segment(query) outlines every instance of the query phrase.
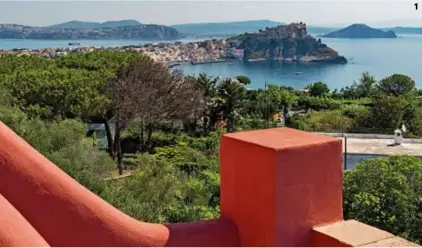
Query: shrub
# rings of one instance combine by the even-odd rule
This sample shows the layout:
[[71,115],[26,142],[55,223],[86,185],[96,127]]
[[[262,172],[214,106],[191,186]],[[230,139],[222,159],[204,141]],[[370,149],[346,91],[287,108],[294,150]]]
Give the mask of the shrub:
[[287,127],[289,127],[301,130],[308,131],[313,131],[315,127],[315,123],[309,118],[306,116],[298,114],[293,114],[295,115],[290,116],[287,118],[285,123]]
[[309,110],[310,109],[318,111],[323,110],[330,110],[339,109],[341,106],[341,101],[326,97],[317,97],[303,96],[299,98],[299,103],[298,101],[299,106],[303,106],[304,108]]
[[329,93],[330,91],[326,83],[320,82],[316,82],[307,86],[306,88],[309,89],[309,92],[311,96],[323,96]]
[[350,104],[352,105],[344,105],[342,108],[342,114],[347,117],[356,119],[365,116],[367,116],[369,112],[367,108],[365,106],[354,104]]
[[315,122],[315,131],[324,132],[346,132],[354,125],[353,119],[342,115],[342,110],[331,110],[333,111],[328,111],[310,112],[309,117],[314,124]]
[[240,81],[239,82],[245,85],[249,85],[251,83],[251,79],[250,81],[249,77],[241,75],[239,76],[237,76],[236,79]]
[[357,165],[355,169],[346,171],[344,177],[344,208],[345,218],[350,219],[355,219],[393,233],[420,243],[422,240],[422,168],[420,159],[415,157],[405,156],[392,156],[375,159],[368,159]]

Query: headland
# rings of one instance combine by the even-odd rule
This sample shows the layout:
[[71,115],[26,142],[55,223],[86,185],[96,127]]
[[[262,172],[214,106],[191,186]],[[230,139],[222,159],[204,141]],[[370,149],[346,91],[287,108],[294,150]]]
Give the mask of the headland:
[[214,39],[196,42],[151,43],[119,47],[72,47],[55,49],[51,48],[31,50],[23,49],[16,49],[8,51],[0,51],[0,54],[12,53],[13,54],[39,55],[44,57],[51,58],[58,56],[63,56],[71,52],[88,52],[98,50],[112,50],[126,52],[135,52],[147,55],[156,61],[172,65],[180,63],[202,64],[205,63],[219,63],[231,60],[256,61],[259,60],[277,60],[295,62],[316,62],[339,63],[347,63],[347,60],[336,51],[323,44],[320,39],[316,39],[307,33],[305,23],[293,23],[288,25],[282,25],[257,32],[247,33],[225,39]]

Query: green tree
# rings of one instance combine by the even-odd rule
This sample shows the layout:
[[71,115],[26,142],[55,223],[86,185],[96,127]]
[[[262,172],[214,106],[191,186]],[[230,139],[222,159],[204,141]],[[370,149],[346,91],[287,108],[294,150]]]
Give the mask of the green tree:
[[292,106],[293,105],[298,103],[298,101],[299,97],[291,90],[284,87],[280,87],[276,85],[272,84],[269,84],[268,87],[267,94],[268,92],[269,101],[277,106],[277,110],[282,110],[285,117],[287,116],[288,111]]
[[250,78],[246,76],[240,75],[241,76],[237,76],[236,79],[240,81],[242,84],[247,85],[251,84],[251,82]]
[[407,131],[412,136],[421,137],[422,135],[422,110],[419,104],[419,102],[414,96],[410,96],[406,98],[407,105],[404,110],[403,120],[403,124],[405,124],[406,125]]
[[398,97],[412,92],[415,90],[415,82],[409,77],[405,75],[399,74],[394,74],[392,75],[387,77],[379,81],[377,87],[379,91],[385,94],[394,96]]
[[109,122],[114,115],[111,107],[111,103],[104,91],[107,82],[116,77],[118,71],[125,67],[141,55],[133,53],[128,53],[109,51],[97,51],[88,53],[74,53],[51,60],[47,60],[36,56],[18,56],[12,55],[0,56],[0,83],[7,87],[12,97],[11,102],[31,116],[40,116],[46,120],[51,120],[65,118],[80,118],[86,121],[103,122],[106,128],[109,153],[113,157],[113,139]]
[[364,72],[359,82],[358,87],[359,94],[359,98],[369,97],[373,94],[376,83],[376,81],[373,76],[368,73],[370,72]]
[[123,171],[123,157],[120,139],[123,131],[128,123],[137,123],[139,128],[141,151],[151,151],[151,146],[152,134],[158,123],[165,121],[187,120],[202,110],[202,100],[203,92],[198,88],[196,83],[192,78],[186,77],[180,71],[176,70],[170,71],[167,66],[160,63],[155,62],[151,59],[146,57],[142,57],[132,63],[133,64],[121,71],[115,80],[110,81],[107,92],[112,102],[116,116],[115,127],[115,138],[116,144],[117,166],[120,175]]
[[30,70],[12,73],[6,76],[3,82],[9,90],[19,106],[23,110],[32,116],[41,116],[42,118],[50,120],[60,118],[85,118],[101,106],[107,100],[104,96],[100,94],[96,88],[103,78],[104,74],[83,70],[55,68],[46,70]]
[[330,91],[326,83],[321,82],[318,82],[311,84],[306,87],[308,89],[311,96],[323,96],[329,93]]
[[117,77],[118,73],[126,68],[136,60],[145,56],[135,53],[127,53],[116,51],[111,51],[101,50],[88,53],[73,53],[67,56],[59,57],[58,59],[54,60],[56,65],[61,68],[69,68],[79,70],[85,70],[95,72],[97,76],[91,79],[95,83],[90,85],[93,91],[97,91],[101,97],[95,99],[98,101],[94,101],[90,108],[91,112],[87,119],[91,122],[99,122],[104,124],[106,132],[108,151],[111,157],[115,158],[115,144],[110,125],[111,120],[115,115],[110,99],[105,94],[107,83]]
[[346,171],[344,177],[344,213],[346,219],[356,219],[363,222],[412,240],[418,242],[422,242],[422,168],[420,158],[405,156],[394,156],[375,159],[368,159],[357,165],[355,169]]
[[227,78],[222,81],[217,87],[218,98],[219,98],[223,115],[223,118],[227,120],[227,129],[229,133],[235,130],[234,124],[237,110],[242,106],[241,104],[246,94],[246,90],[243,84],[238,81],[237,79]]
[[203,122],[202,125],[204,134],[207,135],[213,128],[218,121],[218,117],[219,111],[215,103],[217,92],[216,93],[217,78],[209,77],[204,73],[202,73],[195,79],[196,83],[199,88],[203,93],[203,97],[205,104],[202,115]]
[[376,84],[376,81],[373,76],[368,73],[369,72],[364,72],[361,77],[358,83],[357,82],[353,82],[353,83],[350,87],[348,86],[342,89],[341,88],[341,93],[344,98],[363,98],[372,96],[374,92]]
[[402,97],[388,96],[381,95],[374,98],[373,101],[373,106],[370,111],[369,118],[370,118],[369,122],[372,128],[390,129],[391,133],[395,129],[401,127],[402,122],[405,111],[407,104],[406,100]]

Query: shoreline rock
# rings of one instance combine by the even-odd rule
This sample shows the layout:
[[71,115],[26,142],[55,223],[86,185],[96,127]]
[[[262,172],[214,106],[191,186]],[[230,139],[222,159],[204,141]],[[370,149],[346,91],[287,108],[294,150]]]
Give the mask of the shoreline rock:
[[324,44],[323,44],[319,38],[318,40],[307,33],[306,24],[302,23],[292,23],[288,25],[281,25],[274,28],[267,28],[254,33],[247,33],[227,39],[231,46],[244,50],[244,61],[261,59],[264,60],[281,60],[288,61],[313,62],[347,63],[347,59],[343,56],[339,55],[338,52]]

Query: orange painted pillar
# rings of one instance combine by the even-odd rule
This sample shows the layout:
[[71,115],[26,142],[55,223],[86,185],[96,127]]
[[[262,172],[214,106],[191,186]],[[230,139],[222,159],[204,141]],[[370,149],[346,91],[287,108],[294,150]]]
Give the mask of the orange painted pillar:
[[263,130],[237,133],[225,135],[221,138],[220,153],[221,169],[221,215],[231,220],[237,225],[242,246],[309,246],[312,227],[335,222],[343,219],[342,200],[342,147],[341,140],[335,138],[309,133],[287,128],[278,128]]

